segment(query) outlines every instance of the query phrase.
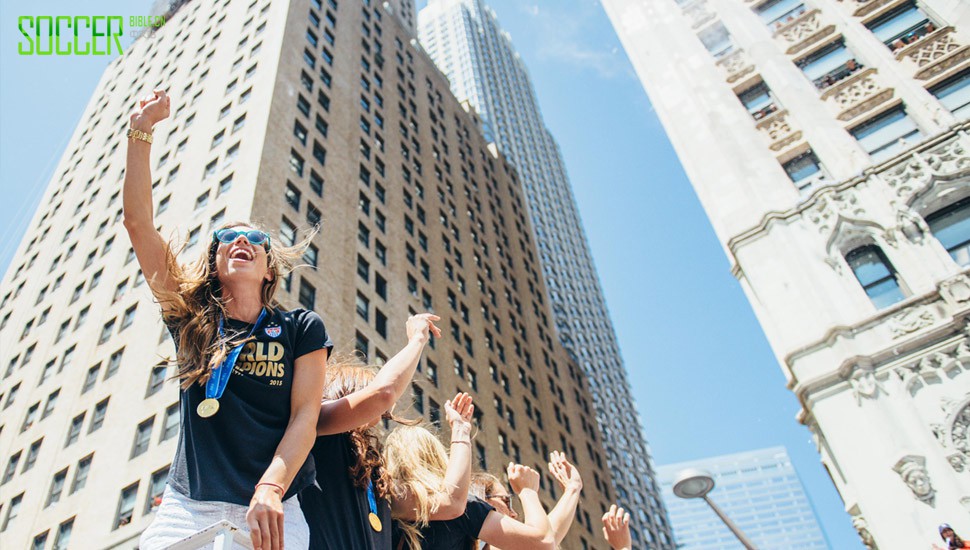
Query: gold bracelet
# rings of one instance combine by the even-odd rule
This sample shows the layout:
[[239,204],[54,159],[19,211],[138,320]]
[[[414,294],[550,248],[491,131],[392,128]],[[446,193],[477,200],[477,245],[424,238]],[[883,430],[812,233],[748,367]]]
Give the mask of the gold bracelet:
[[149,144],[153,143],[153,134],[147,133],[143,131],[129,128],[127,132],[127,136],[130,140],[132,138],[136,139],[141,140]]

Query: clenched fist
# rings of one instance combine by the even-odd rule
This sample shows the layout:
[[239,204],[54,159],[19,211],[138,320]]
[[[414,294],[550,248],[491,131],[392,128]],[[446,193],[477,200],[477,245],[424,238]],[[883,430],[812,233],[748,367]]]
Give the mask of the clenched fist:
[[149,94],[139,99],[138,107],[130,116],[130,124],[132,128],[150,133],[154,125],[158,122],[166,118],[170,115],[170,98],[163,89],[157,89],[151,94]]

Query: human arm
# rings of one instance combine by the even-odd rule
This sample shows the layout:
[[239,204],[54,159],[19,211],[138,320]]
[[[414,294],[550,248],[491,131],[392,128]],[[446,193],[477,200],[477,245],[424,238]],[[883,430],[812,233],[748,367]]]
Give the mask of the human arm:
[[[170,291],[177,290],[175,281],[168,274],[167,263],[168,245],[156,228],[153,215],[153,204],[150,159],[151,144],[139,139],[129,138],[123,187],[123,205],[124,223],[143,274],[153,292],[159,289]],[[139,100],[139,107],[130,117],[130,127],[150,134],[156,123],[168,117],[170,112],[170,98],[163,90],[159,89]],[[161,308],[166,309],[164,301]]]
[[602,517],[603,527],[603,534],[611,548],[614,550],[632,550],[632,541],[629,526],[629,514],[614,504],[606,514]]
[[392,407],[406,390],[414,373],[424,348],[431,336],[440,337],[442,332],[433,323],[441,318],[428,312],[409,317],[406,326],[408,341],[407,345],[383,365],[373,380],[364,388],[340,399],[323,402],[320,406],[316,429],[317,436],[343,433],[371,423]]
[[548,515],[548,519],[554,534],[556,545],[560,544],[565,537],[574,519],[583,486],[582,478],[577,468],[566,460],[565,455],[560,451],[553,451],[550,455],[550,461],[548,465],[550,473],[558,482],[563,494]]
[[[451,444],[446,472],[443,481],[445,490],[431,507],[433,511],[430,516],[430,521],[443,521],[457,518],[464,513],[467,502],[471,471],[471,454],[470,443],[471,421],[474,410],[471,396],[463,392],[457,394],[453,399],[445,403],[446,418],[451,426]],[[397,518],[407,521],[416,521],[416,503],[412,494],[397,495],[392,501],[392,514]]]
[[507,469],[510,484],[513,490],[519,497],[524,513],[524,521],[520,522],[497,512],[493,511],[488,514],[479,533],[479,538],[492,546],[508,550],[553,550],[557,544],[548,519],[538,496],[539,474],[534,470],[526,466],[510,463]]
[[315,428],[324,383],[328,348],[321,348],[298,357],[295,361],[291,397],[290,419],[272,460],[257,485],[246,516],[255,550],[277,550],[283,547],[283,517],[282,498],[307,458],[316,438]]

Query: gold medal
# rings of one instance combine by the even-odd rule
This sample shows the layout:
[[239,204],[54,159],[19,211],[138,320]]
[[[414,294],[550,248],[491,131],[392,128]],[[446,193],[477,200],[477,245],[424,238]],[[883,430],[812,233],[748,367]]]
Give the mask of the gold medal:
[[212,416],[218,412],[220,406],[218,400],[213,398],[209,398],[202,401],[197,408],[197,412],[200,417],[207,418]]
[[382,524],[380,518],[373,512],[369,514],[368,518],[372,528],[377,532],[382,532]]

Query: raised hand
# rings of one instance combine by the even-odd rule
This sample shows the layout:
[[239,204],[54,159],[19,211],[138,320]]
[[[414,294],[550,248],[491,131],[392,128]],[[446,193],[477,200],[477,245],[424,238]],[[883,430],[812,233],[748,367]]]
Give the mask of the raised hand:
[[454,432],[457,428],[467,434],[470,434],[472,415],[473,417],[474,407],[471,396],[464,392],[460,392],[451,400],[445,402],[446,419]]
[[565,490],[568,486],[580,491],[583,486],[582,478],[577,468],[566,459],[564,453],[560,451],[553,451],[550,455],[550,461],[548,464],[549,472],[557,481],[561,489]]
[[510,462],[507,468],[507,474],[509,479],[509,483],[515,493],[520,495],[523,490],[530,489],[534,491],[538,491],[540,478],[538,472],[530,467]]
[[284,538],[284,518],[282,502],[282,491],[269,485],[258,485],[246,515],[246,520],[250,529],[251,541],[255,550],[277,550],[282,548]]
[[632,541],[629,526],[630,516],[623,508],[618,507],[614,504],[606,514],[602,517],[603,527],[603,534],[611,548],[614,550],[632,550]]
[[423,344],[427,342],[432,334],[436,338],[441,338],[441,330],[433,323],[440,320],[439,316],[429,313],[421,313],[409,317],[406,323],[406,329],[408,341],[417,341]]
[[139,99],[138,103],[138,107],[130,116],[130,127],[147,132],[151,132],[153,125],[166,118],[170,115],[170,98],[163,89],[157,89],[152,93],[146,95]]

